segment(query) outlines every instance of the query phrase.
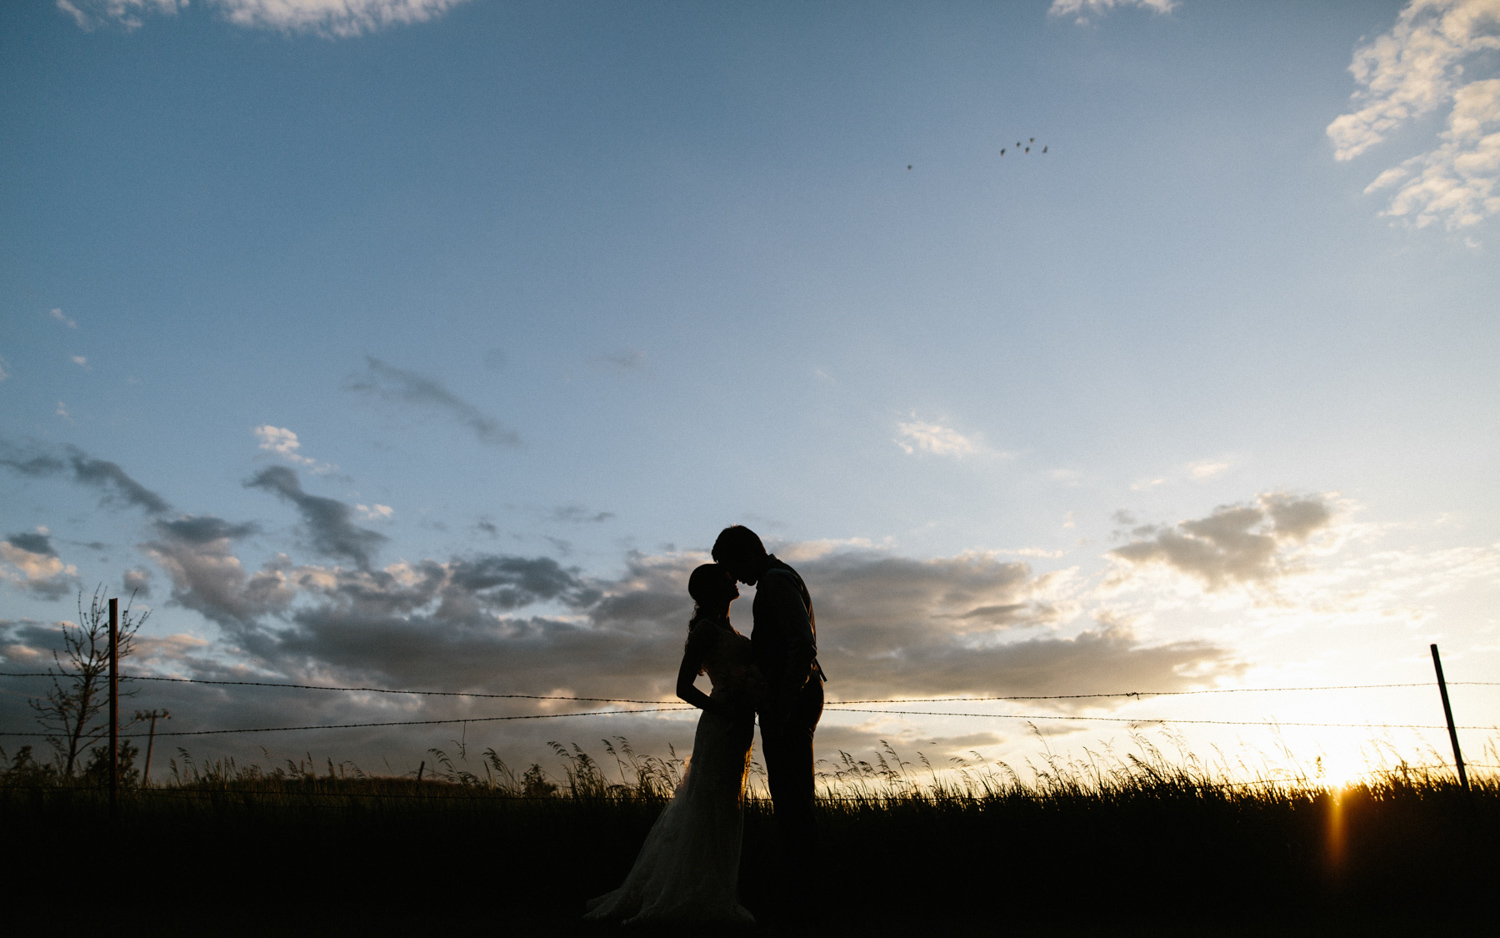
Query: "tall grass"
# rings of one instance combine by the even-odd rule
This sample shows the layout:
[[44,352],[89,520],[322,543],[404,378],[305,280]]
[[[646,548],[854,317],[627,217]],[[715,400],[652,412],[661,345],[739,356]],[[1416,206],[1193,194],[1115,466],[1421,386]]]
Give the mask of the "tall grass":
[[[1237,928],[1282,934],[1374,933],[1444,920],[1461,925],[1492,915],[1489,894],[1500,875],[1500,782],[1483,770],[1464,792],[1450,771],[1395,761],[1344,787],[1317,778],[1317,765],[1197,758],[1170,738],[1134,738],[1130,752],[1098,751],[1067,758],[1048,750],[1018,768],[974,756],[937,763],[887,747],[864,760],[843,752],[822,767],[818,888],[826,907],[809,931],[838,935],[891,927],[1041,928],[1060,933],[1210,934]],[[288,909],[308,904],[339,927],[426,932],[423,922],[562,934],[575,927],[582,901],[616,886],[685,767],[681,758],[642,756],[616,738],[597,757],[579,746],[552,745],[559,772],[510,767],[493,750],[431,749],[421,776],[376,776],[325,757],[243,766],[229,759],[199,761],[179,749],[165,784],[125,789],[114,824],[98,787],[29,777],[23,765],[0,774],[0,827],[29,863],[12,884],[18,895],[43,896],[59,891],[80,843],[107,842],[138,871],[171,888],[138,890],[133,898],[169,922],[235,902]],[[772,808],[757,784],[747,802],[741,897],[763,920],[777,922],[784,883]]]

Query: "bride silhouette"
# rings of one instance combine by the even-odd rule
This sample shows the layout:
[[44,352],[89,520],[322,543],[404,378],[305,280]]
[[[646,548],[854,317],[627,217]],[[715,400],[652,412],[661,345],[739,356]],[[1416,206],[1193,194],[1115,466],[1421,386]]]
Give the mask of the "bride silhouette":
[[[750,640],[733,629],[728,618],[730,604],[740,595],[737,586],[720,564],[705,564],[692,571],[688,588],[696,605],[677,678],[677,696],[701,710],[691,756],[681,782],[649,833],[631,870],[621,887],[588,903],[585,919],[629,925],[707,923],[754,925],[754,917],[738,902],[737,889],[742,833],[742,803],[754,732],[754,714],[762,680],[752,661]],[[705,694],[694,685],[695,678],[706,671],[712,683],[712,694]]]

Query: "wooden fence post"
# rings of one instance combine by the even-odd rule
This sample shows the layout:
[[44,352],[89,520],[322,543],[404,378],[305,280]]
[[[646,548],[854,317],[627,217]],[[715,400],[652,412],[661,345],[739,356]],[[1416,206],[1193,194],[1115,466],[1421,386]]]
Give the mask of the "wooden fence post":
[[110,598],[109,603],[109,768],[110,773],[109,786],[109,801],[110,813],[112,820],[117,812],[118,770],[118,598]]
[[1465,790],[1469,791],[1469,785],[1457,735],[1437,644],[1433,643],[1430,648],[1434,664],[1443,707],[1458,774],[1461,784]]

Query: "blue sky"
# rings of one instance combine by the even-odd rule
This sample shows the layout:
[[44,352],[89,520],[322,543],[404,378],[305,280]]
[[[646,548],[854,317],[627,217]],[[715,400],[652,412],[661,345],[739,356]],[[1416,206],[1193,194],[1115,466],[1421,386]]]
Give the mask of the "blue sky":
[[[1500,7],[1484,0],[1384,3],[722,4],[204,0],[25,1],[0,10],[0,536],[5,668],[41,660],[81,586],[140,584],[153,611],[143,668],[181,675],[249,674],[330,683],[639,697],[670,694],[687,572],[725,523],[746,522],[808,568],[835,696],[864,697],[1426,680],[1426,643],[1441,641],[1453,679],[1493,676],[1497,645],[1496,228],[1500,207]],[[882,738],[1018,758],[1030,743],[1017,727],[845,717],[825,723],[827,746],[862,747]],[[1394,692],[1386,697],[1197,704],[1168,713],[1293,720],[1344,708],[1363,719],[1430,723],[1433,701]],[[197,696],[171,699],[181,725],[226,725],[256,711],[282,723],[374,718],[367,702]],[[418,733],[289,745],[400,767],[428,744]],[[635,738],[684,745],[688,723],[616,719]],[[1474,687],[1459,699],[1471,722],[1492,725],[1500,698]],[[557,735],[506,730],[491,740],[520,754]],[[27,724],[24,683],[8,681],[5,726]],[[403,699],[404,712],[443,715],[449,705]],[[1304,744],[1354,758],[1344,736]],[[1165,714],[1137,703],[1091,713]]]

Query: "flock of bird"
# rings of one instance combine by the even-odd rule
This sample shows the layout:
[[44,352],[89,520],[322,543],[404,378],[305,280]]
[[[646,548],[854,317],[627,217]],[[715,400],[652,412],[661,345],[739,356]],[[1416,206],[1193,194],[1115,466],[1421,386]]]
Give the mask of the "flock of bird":
[[[1024,146],[1023,153],[1029,153],[1035,141],[1035,137],[1031,137]],[[1015,145],[1015,149],[1022,150],[1023,146],[1022,142],[1018,141]],[[1008,148],[1001,148],[1000,153],[1002,157],[1006,154]],[[1048,153],[1048,146],[1044,145],[1041,151],[1043,153]]]
[[[1035,142],[1035,138],[1031,137],[1025,142],[1017,141],[1015,145],[1014,150],[1022,152],[1024,154],[1029,154]],[[1000,157],[1004,157],[1010,148],[1002,147],[999,152]],[[1048,145],[1044,144],[1039,153],[1044,154],[1048,152]],[[910,171],[914,168],[910,163],[906,168]]]

